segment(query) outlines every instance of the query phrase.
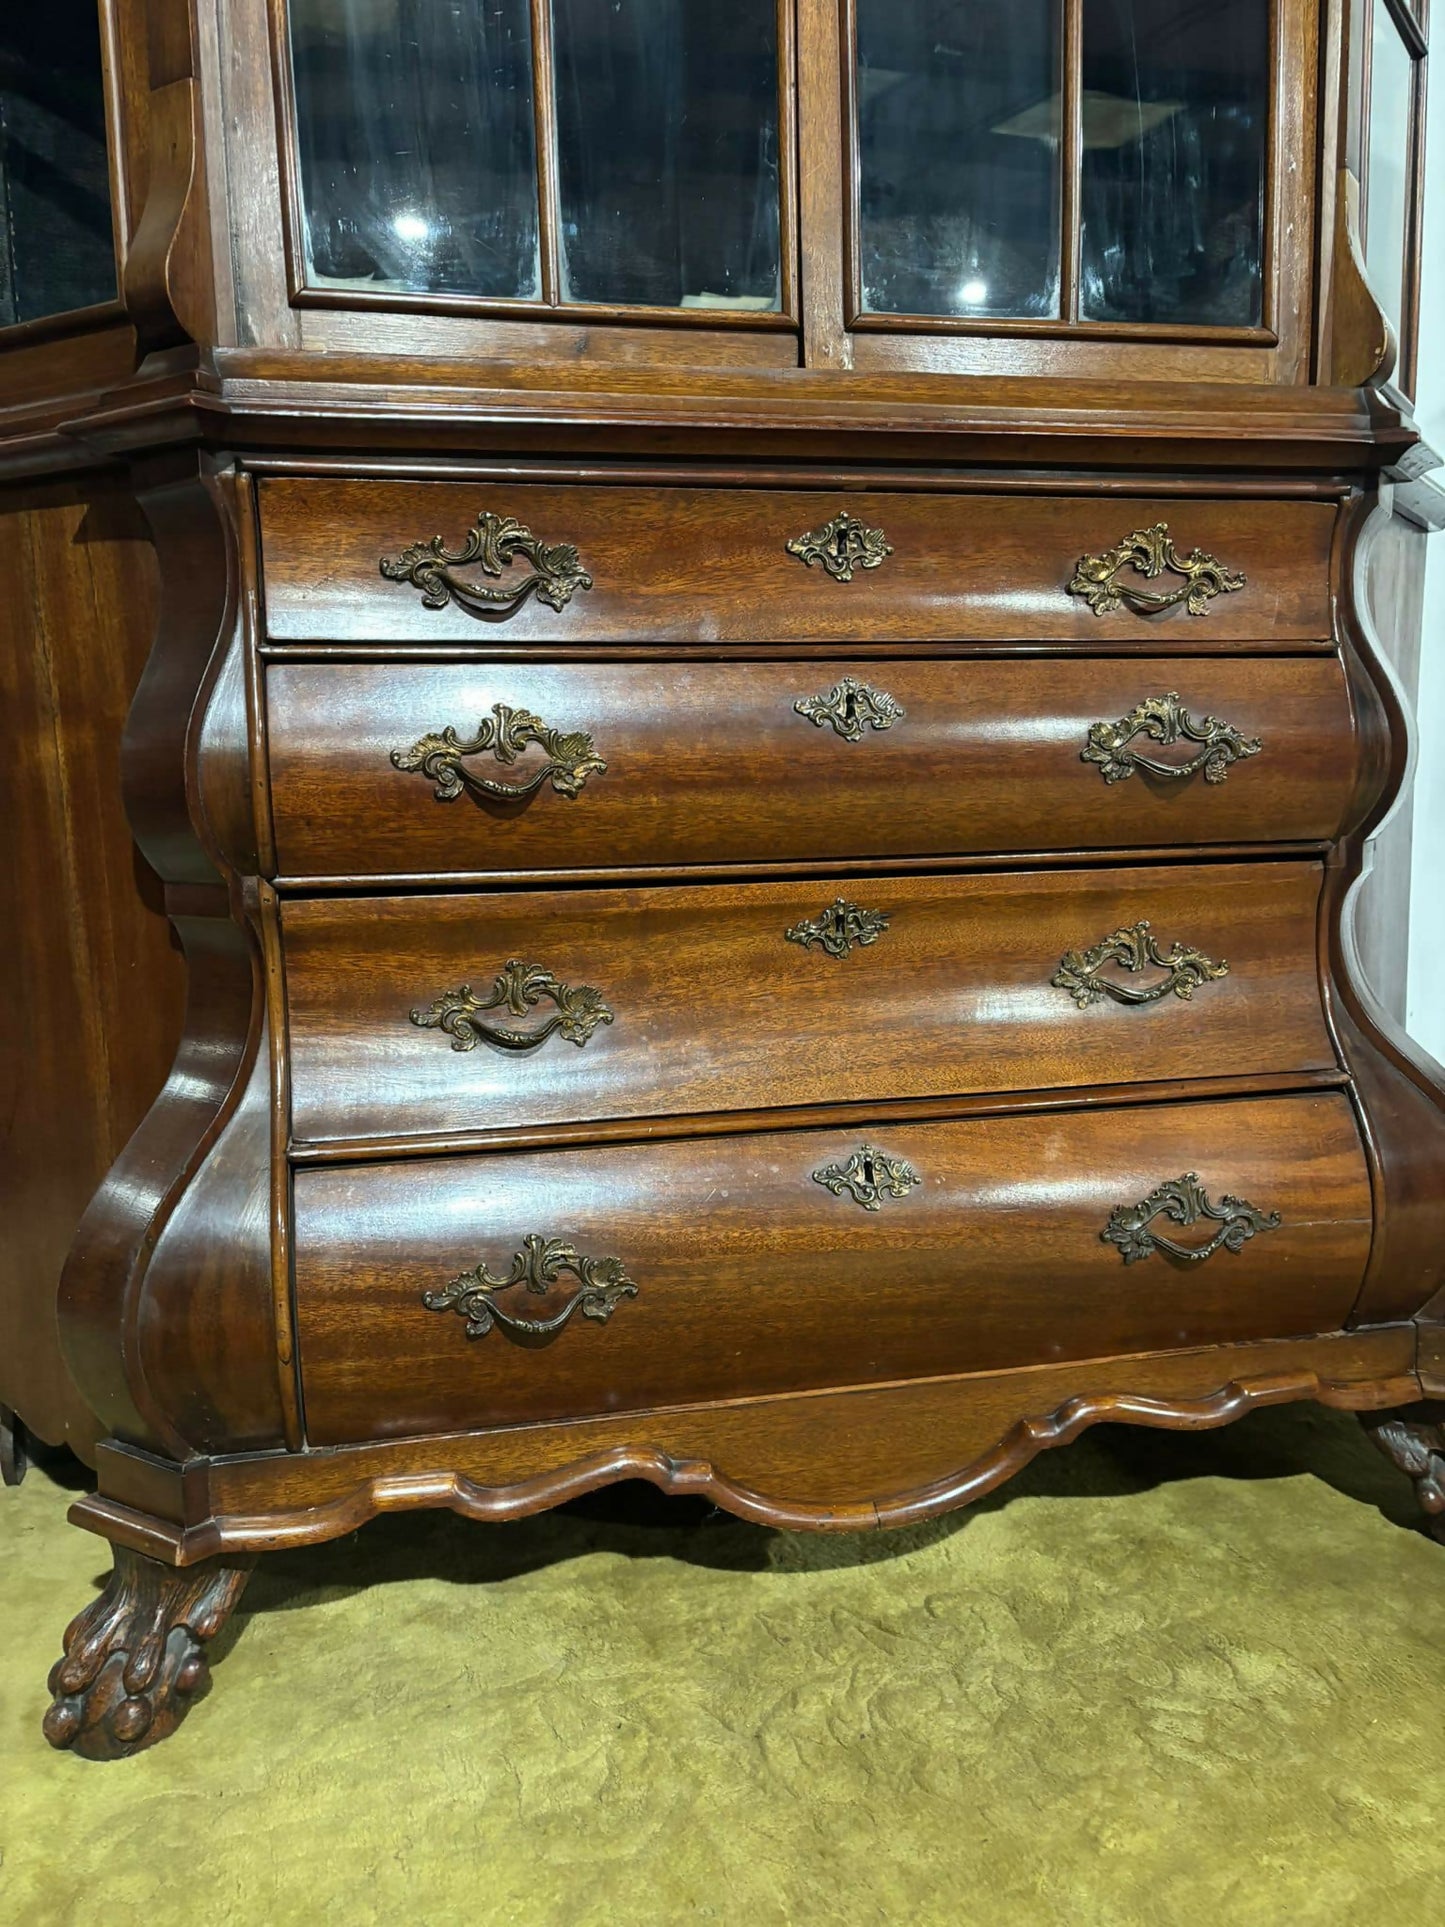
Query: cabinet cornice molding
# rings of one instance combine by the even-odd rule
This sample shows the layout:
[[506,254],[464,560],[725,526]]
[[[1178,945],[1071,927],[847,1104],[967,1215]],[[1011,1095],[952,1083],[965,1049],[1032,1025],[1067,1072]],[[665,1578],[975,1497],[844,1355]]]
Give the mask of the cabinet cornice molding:
[[[217,353],[190,370],[165,370],[84,399],[83,412],[50,420],[49,434],[91,461],[180,444],[249,452],[258,462],[303,450],[337,456],[413,454],[421,431],[440,460],[472,456],[482,435],[489,452],[546,457],[656,460],[662,435],[670,456],[725,462],[812,460],[1071,467],[1119,471],[1119,489],[1136,489],[1141,459],[1162,469],[1371,474],[1405,466],[1420,437],[1402,399],[1367,389],[1162,384],[1133,390],[1022,378],[902,378],[886,383],[833,372],[801,371],[784,381],[722,375],[707,385],[568,380],[549,369],[488,370],[486,377],[464,382],[436,365],[351,361],[321,370],[314,361]],[[33,421],[15,422],[27,442],[15,467],[41,466]],[[0,468],[6,467],[6,416],[0,413]]]

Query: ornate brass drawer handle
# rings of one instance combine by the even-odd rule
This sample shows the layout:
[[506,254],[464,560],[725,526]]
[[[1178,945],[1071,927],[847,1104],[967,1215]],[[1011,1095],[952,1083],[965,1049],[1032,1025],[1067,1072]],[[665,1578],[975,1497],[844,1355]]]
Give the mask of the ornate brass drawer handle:
[[[406,548],[398,559],[381,558],[380,571],[386,579],[409,584],[421,591],[424,608],[442,609],[450,600],[477,617],[503,620],[519,611],[531,595],[560,613],[576,592],[593,588],[593,577],[581,566],[577,549],[569,543],[542,543],[528,528],[513,519],[483,511],[458,552],[447,551],[440,536]],[[506,588],[496,589],[457,578],[451,571],[479,563],[484,575],[499,579],[519,554],[533,564],[533,572]]]
[[[546,1338],[561,1330],[579,1310],[583,1316],[605,1324],[624,1298],[636,1298],[639,1288],[616,1257],[593,1258],[581,1255],[571,1242],[527,1233],[505,1276],[495,1276],[483,1262],[438,1290],[423,1292],[422,1302],[429,1311],[453,1311],[466,1319],[468,1339],[484,1338],[497,1323],[518,1337]],[[547,1318],[529,1318],[506,1310],[496,1302],[498,1295],[517,1287],[543,1297],[565,1272],[577,1277],[579,1286],[558,1312]]]
[[904,1160],[888,1156],[865,1143],[845,1162],[824,1166],[812,1173],[813,1180],[840,1198],[846,1193],[867,1211],[877,1212],[886,1198],[903,1199],[922,1180],[913,1167]]
[[795,701],[793,710],[820,728],[829,727],[844,741],[855,743],[862,739],[866,727],[882,732],[906,716],[906,711],[891,695],[849,675],[841,679],[826,696],[805,697]]
[[808,949],[817,944],[829,955],[840,958],[849,955],[855,947],[865,947],[875,943],[889,927],[891,914],[864,909],[840,897],[816,919],[802,921],[784,931],[784,939]]
[[[1188,1002],[1197,986],[1229,975],[1229,963],[1212,961],[1195,948],[1176,942],[1166,956],[1159,950],[1147,919],[1119,930],[1089,949],[1066,952],[1051,985],[1069,991],[1081,1011],[1106,997],[1127,1005],[1142,1005],[1160,1000],[1171,993]],[[1133,973],[1152,967],[1166,974],[1151,984],[1125,984],[1100,973],[1112,962]]]
[[[1085,598],[1097,617],[1113,612],[1125,602],[1141,612],[1161,611],[1184,602],[1189,615],[1204,616],[1211,600],[1222,593],[1234,593],[1246,587],[1246,576],[1225,568],[1218,559],[1195,548],[1187,557],[1180,556],[1164,521],[1144,530],[1132,532],[1116,547],[1099,554],[1082,556],[1068,585],[1068,593]],[[1184,578],[1180,586],[1164,594],[1147,591],[1117,579],[1129,566],[1151,581],[1167,570]]]
[[[1233,762],[1258,755],[1263,747],[1260,739],[1247,739],[1232,725],[1209,716],[1195,723],[1174,691],[1160,697],[1147,698],[1119,721],[1091,723],[1086,746],[1079,759],[1099,766],[1104,780],[1110,785],[1130,778],[1138,768],[1162,779],[1184,779],[1202,770],[1206,783],[1223,783]],[[1130,746],[1141,735],[1165,748],[1181,741],[1198,745],[1197,753],[1181,764],[1162,761]]]
[[876,569],[893,551],[880,528],[870,528],[844,509],[822,526],[786,543],[786,552],[802,561],[810,569],[819,563],[831,579],[843,583],[852,582],[855,568]]
[[[585,1046],[599,1024],[612,1025],[615,1015],[596,988],[586,984],[574,987],[561,983],[555,974],[539,966],[512,959],[496,977],[489,995],[479,998],[468,983],[437,998],[428,1009],[412,1008],[409,1021],[418,1028],[440,1030],[451,1037],[453,1051],[471,1051],[481,1040],[505,1049],[519,1052],[535,1050],[555,1033],[579,1046]],[[484,1013],[505,1007],[513,1016],[522,1017],[547,997],[558,1009],[540,1028],[530,1031],[479,1021]]]
[[[584,731],[565,732],[549,727],[537,715],[498,703],[472,739],[463,743],[450,725],[439,733],[425,735],[407,749],[392,750],[391,761],[398,770],[421,773],[435,783],[437,800],[451,802],[465,791],[508,801],[524,800],[549,782],[556,793],[575,800],[590,775],[607,773],[608,763],[595,753],[592,736]],[[527,781],[513,784],[479,776],[464,767],[464,758],[490,753],[501,764],[511,766],[530,745],[544,749],[549,760]]]
[[[1236,1253],[1257,1233],[1278,1229],[1282,1222],[1278,1213],[1266,1214],[1245,1201],[1225,1194],[1216,1206],[1209,1199],[1195,1172],[1162,1184],[1137,1205],[1115,1208],[1100,1239],[1117,1247],[1126,1265],[1142,1260],[1158,1250],[1187,1263],[1203,1262],[1222,1247]],[[1219,1223],[1220,1229],[1202,1246],[1188,1247],[1150,1229],[1153,1220],[1161,1215],[1183,1228],[1204,1220]]]

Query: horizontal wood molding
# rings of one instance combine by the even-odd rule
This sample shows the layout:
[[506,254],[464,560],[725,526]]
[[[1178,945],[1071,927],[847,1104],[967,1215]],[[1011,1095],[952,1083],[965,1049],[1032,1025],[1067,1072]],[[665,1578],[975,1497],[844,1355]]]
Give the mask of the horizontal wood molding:
[[625,1144],[745,1134],[764,1128],[774,1132],[856,1126],[881,1120],[896,1122],[980,1118],[1222,1099],[1234,1100],[1346,1089],[1349,1074],[1340,1068],[1090,1086],[1064,1091],[1057,1089],[878,1100],[745,1111],[717,1111],[545,1126],[505,1126],[452,1133],[292,1142],[288,1159],[296,1170],[315,1165],[366,1163],[409,1157],[443,1157],[585,1145]]
[[[703,1495],[741,1516],[775,1527],[846,1530],[907,1525],[984,1495],[1045,1449],[1068,1443],[1095,1422],[1119,1422],[1193,1430],[1225,1424],[1260,1406],[1309,1399],[1347,1409],[1376,1410],[1418,1398],[1415,1327],[1403,1324],[1366,1331],[845,1390],[471,1434],[173,1466],[114,1444],[100,1448],[100,1492],[71,1508],[74,1523],[179,1566],[227,1551],[270,1551],[342,1537],[383,1512],[442,1507],[481,1521],[520,1517],[622,1479],[643,1478],[665,1491]],[[809,1498],[821,1485],[838,1491],[831,1504]]]
[[351,450],[371,457],[414,449],[420,436],[435,454],[521,451],[532,457],[605,449],[612,458],[656,456],[662,433],[671,460],[693,453],[756,458],[783,452],[809,460],[971,460],[1027,467],[1051,462],[1168,470],[1371,471],[1404,458],[1419,436],[1402,404],[1361,389],[1156,382],[1132,387],[1043,377],[902,375],[841,369],[684,372],[579,363],[555,370],[531,362],[470,364],[357,356],[275,356],[223,349],[196,369],[134,380],[68,414],[55,432],[116,456],[147,446],[194,441],[255,452]]

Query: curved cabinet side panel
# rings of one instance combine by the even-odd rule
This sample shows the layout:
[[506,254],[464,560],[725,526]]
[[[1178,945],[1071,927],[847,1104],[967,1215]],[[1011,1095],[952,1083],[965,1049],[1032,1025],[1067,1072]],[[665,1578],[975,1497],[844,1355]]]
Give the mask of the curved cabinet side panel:
[[[127,721],[121,751],[126,810],[133,834],[147,860],[167,884],[217,884],[223,880],[224,859],[204,806],[199,755],[212,693],[238,643],[238,612],[241,602],[241,564],[233,514],[236,478],[199,470],[194,456],[183,456],[140,473],[138,493],[159,557],[161,590],[155,642]],[[211,761],[246,761],[245,715],[224,701],[231,737],[228,752],[215,729],[206,738]]]
[[66,1253],[94,1191],[161,1089],[181,1034],[185,991],[182,960],[163,910],[161,885],[136,855],[121,805],[120,744],[124,721],[153,641],[156,623],[156,562],[150,535],[124,477],[99,473],[13,484],[0,495],[0,697],[0,920],[0,1003],[8,1017],[0,1033],[0,1402],[18,1412],[30,1434],[92,1458],[97,1422],[70,1378],[61,1350],[54,1303]]
[[[195,1242],[208,1206],[222,1193],[244,1227],[248,1187],[269,1182],[269,1107],[261,945],[238,869],[253,857],[245,683],[241,668],[242,564],[235,532],[235,477],[209,472],[193,455],[155,459],[137,478],[161,563],[162,593],[156,641],[128,720],[123,748],[123,782],[133,833],[166,885],[166,906],[184,950],[189,983],[185,1029],[170,1078],[85,1214],[64,1273],[60,1307],[64,1352],[92,1410],[113,1435],[180,1458],[192,1451],[194,1432],[214,1441],[221,1428],[218,1353],[229,1350],[225,1376],[233,1382],[239,1444],[278,1439],[268,1252],[258,1262],[244,1231],[233,1230],[229,1248],[200,1250]],[[251,1383],[246,1342],[266,1361],[265,1392]],[[183,1262],[196,1270],[184,1290],[175,1283]],[[158,1342],[158,1322],[174,1316],[176,1327]],[[253,1070],[264,1088],[246,1105]]]
[[1335,1014],[1337,1036],[1352,1068],[1364,1120],[1364,1133],[1375,1176],[1376,1225],[1368,1271],[1351,1323],[1375,1324],[1405,1317],[1423,1317],[1436,1321],[1445,1316],[1445,1242],[1440,1235],[1440,1209],[1445,1190],[1445,1108],[1438,1088],[1426,1083],[1422,1066],[1411,1066],[1400,1051],[1386,1047],[1381,1040],[1392,1026],[1376,1006],[1370,1031],[1355,1016],[1353,1005],[1363,1013],[1372,1001],[1344,990]]
[[93,1412],[110,1434],[163,1451],[183,1452],[184,1442],[156,1404],[140,1375],[133,1325],[136,1300],[146,1266],[166,1220],[221,1127],[239,1078],[255,1055],[258,1040],[251,1035],[255,1000],[253,951],[246,932],[224,917],[172,916],[187,964],[188,994],[184,1033],[172,1070],[158,1099],[126,1146],[85,1213],[65,1265],[60,1292],[61,1339],[70,1370]]
[[1340,629],[1361,746],[1361,819],[1356,831],[1333,855],[1322,907],[1322,946],[1327,1015],[1340,1052],[1354,1079],[1374,1190],[1375,1230],[1369,1266],[1351,1322],[1359,1325],[1439,1313],[1430,1304],[1445,1288],[1445,1247],[1439,1238],[1439,1205],[1445,1193],[1445,1072],[1421,1051],[1380,1006],[1361,961],[1355,926],[1362,886],[1370,873],[1370,844],[1403,801],[1411,772],[1413,723],[1404,697],[1380,642],[1369,602],[1370,548],[1389,521],[1369,496],[1354,504],[1342,539],[1337,582]]
[[268,1035],[263,1029],[240,1100],[171,1211],[140,1285],[135,1315],[136,1353],[140,1376],[172,1428],[197,1453],[278,1448],[285,1443],[271,1302],[271,1120]]

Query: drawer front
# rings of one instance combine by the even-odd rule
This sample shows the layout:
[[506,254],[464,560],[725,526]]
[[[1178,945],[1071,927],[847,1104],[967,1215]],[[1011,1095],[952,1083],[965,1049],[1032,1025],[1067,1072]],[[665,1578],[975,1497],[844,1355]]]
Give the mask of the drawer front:
[[[864,1133],[798,1131],[703,1141],[301,1169],[294,1180],[297,1318],[309,1437],[314,1445],[422,1433],[1330,1330],[1347,1318],[1365,1270],[1371,1229],[1368,1177],[1348,1100],[1328,1094],[932,1124],[877,1124]],[[1193,1261],[1170,1254],[1158,1239],[1207,1255]]]
[[283,912],[295,1137],[307,1141],[489,1131],[556,1123],[906,1097],[1301,1071],[1335,1065],[1320,1008],[1314,952],[1321,866],[1303,862],[867,881],[839,900],[833,885],[811,883],[286,902]]
[[290,877],[429,876],[1035,851],[1329,840],[1349,810],[1356,766],[1344,672],[1335,657],[1248,660],[842,660],[827,663],[273,664],[268,673],[269,751],[279,870]]
[[[274,641],[694,643],[824,640],[1143,642],[1160,627],[1194,643],[1259,646],[1330,638],[1329,555],[1336,510],[1327,502],[1025,494],[934,494],[567,486],[278,478],[260,484],[267,631]],[[1169,533],[1137,548],[1138,566],[1123,545],[1165,523]],[[1196,550],[1219,565],[1222,575],[1191,560]],[[1160,608],[1141,600],[1180,597]],[[1167,539],[1178,567],[1163,558]]]

